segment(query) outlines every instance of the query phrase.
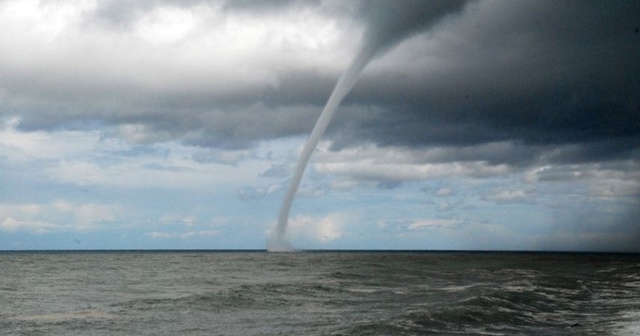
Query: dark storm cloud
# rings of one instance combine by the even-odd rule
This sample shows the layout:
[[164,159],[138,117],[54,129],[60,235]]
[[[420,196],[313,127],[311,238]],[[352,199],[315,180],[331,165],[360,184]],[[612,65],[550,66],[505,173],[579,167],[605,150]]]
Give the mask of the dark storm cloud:
[[[139,17],[159,7],[189,8],[199,5],[257,16],[302,7],[328,15],[344,8],[356,21],[332,23],[340,30],[364,28],[364,39],[380,39],[382,48],[402,42],[368,67],[332,123],[325,138],[333,140],[337,149],[368,143],[416,148],[439,146],[450,149],[438,159],[444,161],[485,160],[493,164],[504,163],[523,166],[552,162],[559,163],[607,161],[622,159],[638,160],[640,143],[640,40],[639,27],[640,3],[631,1],[470,1],[462,13],[439,20],[442,14],[463,6],[461,2],[418,2],[396,29],[376,29],[385,24],[385,11],[394,10],[393,2],[362,2],[360,6],[332,5],[314,1],[243,2],[168,1],[126,2],[102,1],[82,22],[102,22],[128,32]],[[232,68],[228,73],[199,72],[197,65],[168,67],[162,62],[173,62],[171,55],[146,54],[153,49],[116,41],[118,35],[98,36],[86,46],[63,38],[58,41],[70,50],[42,58],[43,63],[16,67],[21,62],[0,62],[2,114],[20,116],[20,127],[27,130],[65,128],[99,124],[141,124],[148,133],[158,132],[157,140],[178,139],[190,144],[208,147],[243,148],[261,140],[307,134],[340,73],[313,66],[289,66],[283,55],[256,55],[259,70],[266,70],[272,81],[240,81]],[[126,63],[113,65],[108,62],[120,51]],[[398,41],[408,30],[414,32],[410,39]],[[91,47],[103,47],[103,53],[93,54]],[[211,28],[207,26],[197,33],[206,36]],[[216,64],[220,61],[213,57],[204,64]],[[86,55],[85,59],[67,57],[76,54]],[[379,36],[383,30],[391,36]]]
[[340,141],[339,146],[359,141],[370,141],[384,145],[426,146],[433,145],[470,145],[500,141],[515,141],[522,145],[541,149],[558,145],[576,145],[561,160],[604,160],[618,158],[637,158],[640,145],[640,37],[635,31],[640,13],[638,2],[510,1],[505,3],[479,2],[467,7],[466,14],[446,26],[431,42],[434,50],[425,49],[425,53],[435,53],[439,61],[430,68],[429,62],[406,65],[407,70],[402,73],[389,73],[382,69],[365,76],[355,88],[348,103],[376,107],[377,112],[370,116],[366,112],[340,116],[341,120],[333,133]]
[[371,48],[378,54],[382,54],[399,42],[410,37],[410,36],[428,28],[448,15],[456,14],[467,2],[463,0],[433,0],[429,1],[413,0],[403,0],[401,4],[382,0],[371,0],[362,2],[359,13],[366,24],[362,44]]

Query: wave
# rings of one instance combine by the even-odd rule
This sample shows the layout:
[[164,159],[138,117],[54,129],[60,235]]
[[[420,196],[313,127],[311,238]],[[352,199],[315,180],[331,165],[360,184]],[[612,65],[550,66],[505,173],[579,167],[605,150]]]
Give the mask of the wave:
[[74,320],[108,319],[113,319],[117,316],[100,310],[82,310],[78,311],[70,311],[54,312],[39,314],[25,314],[7,317],[6,320],[13,321],[40,322],[49,322],[56,323]]

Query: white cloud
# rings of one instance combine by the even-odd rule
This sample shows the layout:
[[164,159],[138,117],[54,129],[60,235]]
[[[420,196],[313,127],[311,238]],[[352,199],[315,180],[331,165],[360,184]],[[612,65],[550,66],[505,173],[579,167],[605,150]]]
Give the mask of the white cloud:
[[[219,164],[208,162],[198,162],[192,158],[199,149],[172,142],[162,143],[141,147],[132,146],[121,140],[94,136],[92,131],[85,137],[75,133],[59,133],[55,137],[49,136],[42,140],[43,146],[31,152],[41,153],[38,157],[26,156],[13,160],[28,164],[35,159],[49,159],[40,163],[44,174],[51,182],[84,186],[104,186],[129,188],[148,187],[205,189],[217,185],[240,183],[254,183],[261,173],[270,163],[267,159],[259,158],[252,154],[244,154],[242,161],[237,160],[237,165]],[[219,156],[236,157],[237,151],[231,150],[229,155],[220,149]],[[68,143],[67,153],[57,151],[58,147],[65,148]],[[18,133],[22,137],[27,137],[30,133]],[[76,142],[82,142],[84,145],[72,145]],[[26,141],[21,143],[26,147]]]
[[310,216],[300,215],[291,218],[289,223],[290,227],[291,236],[296,240],[310,239],[316,242],[323,243],[328,243],[336,240],[342,237],[344,234],[343,228],[345,224],[346,218],[344,214],[337,214],[333,213],[321,218],[315,218]]
[[59,200],[51,203],[43,204],[30,203],[24,204],[0,204],[0,230],[9,231],[24,231],[40,233],[67,231],[84,231],[98,229],[103,222],[110,222],[117,219],[116,215],[121,209],[119,205],[98,204],[92,203],[80,204]]
[[492,201],[498,203],[511,203],[527,201],[532,199],[535,195],[534,190],[530,189],[503,188],[501,189],[495,190],[485,197],[486,200]]
[[35,159],[44,159],[48,160],[52,159],[69,158],[85,155],[93,151],[100,138],[100,133],[97,131],[68,131],[46,132],[42,131],[22,132],[16,129],[20,123],[20,119],[16,117],[11,117],[4,121],[3,125],[0,125],[0,153],[7,155],[9,160],[23,162]]
[[205,171],[188,171],[187,167],[163,166],[152,159],[146,160],[138,158],[120,162],[116,164],[104,165],[82,160],[66,160],[46,169],[46,172],[54,182],[84,186],[105,186],[134,188],[139,187],[169,187],[186,186],[195,187],[204,182],[207,176]]
[[176,232],[165,232],[157,231],[147,232],[145,235],[152,239],[176,239],[187,240],[196,237],[211,237],[219,235],[219,230],[200,230],[198,231]]
[[453,204],[449,202],[443,201],[437,203],[437,209],[439,212],[443,212],[450,211],[453,209]]
[[188,227],[193,226],[199,223],[199,219],[194,216],[187,216],[172,214],[167,214],[169,215],[164,215],[160,217],[159,222],[169,224],[178,224],[188,226]]
[[243,200],[247,201],[250,200],[254,200],[270,196],[278,192],[282,189],[282,185],[278,184],[271,184],[263,186],[255,187],[250,187],[246,186],[238,189],[237,192],[238,196]]
[[609,199],[624,197],[636,197],[640,194],[640,167],[638,167],[639,170],[635,170],[621,171],[604,169],[591,172],[592,173],[592,177],[589,182],[589,191],[591,195],[598,198]]
[[58,231],[64,228],[60,225],[58,225],[38,220],[34,221],[18,220],[12,217],[8,216],[3,219],[0,223],[0,230],[9,232],[20,231],[26,231],[33,232],[39,234],[45,233],[53,231]]
[[273,14],[224,11],[219,4],[201,4],[193,6],[158,6],[133,16],[131,24],[117,29],[99,24],[94,15],[99,2],[87,1],[67,3],[27,1],[3,1],[0,5],[0,52],[3,56],[0,62],[0,68],[22,77],[29,76],[35,87],[51,92],[59,92],[70,87],[84,92],[89,91],[99,94],[104,88],[113,89],[117,86],[172,92],[203,92],[215,87],[217,92],[231,92],[248,87],[278,86],[283,69],[312,67],[337,72],[348,59],[349,52],[355,47],[351,41],[352,36],[340,28],[340,21],[317,10],[294,7]]
[[347,190],[362,186],[368,185],[369,186],[374,186],[374,183],[370,181],[356,181],[351,179],[341,178],[340,178],[333,181],[332,181],[330,185],[332,189],[341,190]]
[[422,220],[417,220],[408,225],[408,230],[413,230],[425,228],[456,228],[460,226],[466,224],[462,221],[453,219],[420,219]]
[[186,38],[201,24],[202,17],[197,16],[198,11],[208,10],[199,6],[193,10],[177,7],[159,7],[141,17],[134,27],[133,34],[154,45],[171,44],[178,42]]
[[211,162],[234,166],[236,166],[241,162],[250,159],[256,159],[255,151],[246,149],[240,150],[233,150],[211,149],[203,149],[194,153],[193,157],[195,161],[202,162]]
[[454,190],[448,187],[444,187],[436,190],[435,190],[434,194],[437,196],[450,196],[454,194]]
[[130,124],[124,124],[120,125],[116,128],[114,133],[120,138],[131,144],[151,144],[157,142],[163,142],[168,141],[174,138],[172,134],[151,128],[146,125],[138,123],[134,123]]
[[571,183],[579,182],[584,184],[588,187],[589,195],[596,198],[609,199],[629,197],[635,197],[640,194],[640,164],[632,161],[613,161],[615,162],[595,164],[591,163],[583,164],[574,164],[537,167],[529,170],[524,174],[523,181],[528,184]]
[[[316,172],[327,174],[336,175],[341,179],[334,185],[343,188],[358,184],[349,181],[363,182],[377,181],[381,183],[419,181],[430,179],[452,177],[470,177],[479,178],[497,176],[510,172],[512,168],[505,164],[491,164],[483,160],[476,161],[430,162],[430,154],[425,154],[425,150],[414,150],[405,148],[365,146],[345,149],[336,152],[323,149],[328,146],[324,144],[316,154],[313,166]],[[442,188],[439,193],[453,192]]]

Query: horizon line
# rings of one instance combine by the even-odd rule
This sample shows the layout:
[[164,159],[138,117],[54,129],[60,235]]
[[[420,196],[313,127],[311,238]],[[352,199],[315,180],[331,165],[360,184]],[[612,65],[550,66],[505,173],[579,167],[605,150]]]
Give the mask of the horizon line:
[[299,253],[443,253],[463,253],[496,254],[502,253],[509,254],[617,254],[640,255],[640,251],[608,251],[586,250],[499,250],[447,249],[443,250],[437,249],[298,249],[286,252],[271,252],[264,248],[262,249],[145,249],[140,249],[10,249],[0,249],[0,253],[265,253],[276,254]]

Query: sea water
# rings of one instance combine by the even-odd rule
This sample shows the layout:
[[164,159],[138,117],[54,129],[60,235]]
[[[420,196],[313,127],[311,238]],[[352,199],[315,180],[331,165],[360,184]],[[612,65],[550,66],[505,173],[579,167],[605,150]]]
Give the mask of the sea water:
[[616,254],[432,252],[303,252],[294,253],[185,251],[179,252],[106,251],[102,252],[0,252],[0,335],[636,335],[640,334],[640,255]]

